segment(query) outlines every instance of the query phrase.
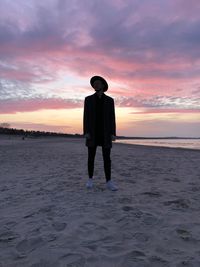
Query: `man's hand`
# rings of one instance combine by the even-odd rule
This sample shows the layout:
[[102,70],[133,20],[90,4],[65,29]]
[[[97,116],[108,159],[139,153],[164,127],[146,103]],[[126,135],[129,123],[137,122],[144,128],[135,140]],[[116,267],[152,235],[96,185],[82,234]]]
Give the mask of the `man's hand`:
[[83,136],[87,139],[90,139],[91,135],[90,137],[90,133],[87,133]]
[[116,140],[116,136],[115,135],[111,135],[112,141],[115,141]]

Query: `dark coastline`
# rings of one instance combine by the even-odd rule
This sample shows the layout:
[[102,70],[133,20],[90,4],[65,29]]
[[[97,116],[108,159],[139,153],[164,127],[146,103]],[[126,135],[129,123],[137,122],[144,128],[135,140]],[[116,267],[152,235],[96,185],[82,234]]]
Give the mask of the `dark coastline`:
[[[76,134],[65,133],[53,132],[40,131],[30,130],[18,129],[12,128],[8,128],[0,127],[0,135],[16,136],[29,137],[37,137],[46,136],[57,137],[84,138],[84,136],[85,135],[76,133]],[[168,137],[157,137],[159,136],[153,137],[140,137],[132,136],[134,137],[126,136],[116,136],[116,139],[121,140],[131,140],[129,139],[136,140],[150,140],[148,139],[155,140],[159,139],[162,140],[166,140],[170,139],[170,140],[189,139],[200,139],[200,137],[178,137],[174,136]]]

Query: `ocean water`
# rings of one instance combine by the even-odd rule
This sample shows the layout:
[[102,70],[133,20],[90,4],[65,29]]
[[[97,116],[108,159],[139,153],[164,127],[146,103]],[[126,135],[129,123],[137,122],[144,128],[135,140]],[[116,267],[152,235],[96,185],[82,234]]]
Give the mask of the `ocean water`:
[[121,140],[123,139],[119,139],[114,142],[118,143],[133,144],[141,145],[154,146],[171,147],[176,148],[180,148],[195,149],[200,150],[200,139],[139,139],[141,140],[135,139],[127,139]]

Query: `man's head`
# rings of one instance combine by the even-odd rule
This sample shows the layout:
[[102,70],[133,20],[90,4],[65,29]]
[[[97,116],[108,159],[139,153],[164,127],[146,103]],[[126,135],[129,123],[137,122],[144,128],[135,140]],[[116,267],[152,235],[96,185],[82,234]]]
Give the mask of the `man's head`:
[[101,80],[95,80],[93,84],[93,89],[94,87],[95,91],[102,91],[100,90],[104,91],[104,85]]
[[105,79],[99,76],[93,76],[90,81],[91,86],[96,90],[94,91],[98,91],[97,92],[102,90],[104,92],[108,90],[108,85]]

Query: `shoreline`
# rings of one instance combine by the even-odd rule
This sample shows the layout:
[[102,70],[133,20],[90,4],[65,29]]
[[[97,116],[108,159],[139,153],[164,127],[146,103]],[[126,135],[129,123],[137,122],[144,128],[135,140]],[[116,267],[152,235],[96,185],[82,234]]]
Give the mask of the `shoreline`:
[[[39,142],[40,140],[47,141],[52,141],[50,142],[57,141],[55,142],[64,141],[70,141],[68,140],[75,141],[79,140],[82,141],[84,145],[85,143],[85,138],[83,137],[69,137],[55,136],[51,136],[25,137],[23,140],[23,136],[17,135],[0,135],[0,145],[6,142],[7,140],[7,143],[14,141],[24,141],[22,142],[31,141],[37,141]],[[117,140],[112,142],[113,145],[119,144],[120,145],[126,145],[146,147],[159,148],[173,149],[184,150],[195,151],[199,152],[200,150],[200,148],[181,147],[175,147],[177,146],[171,147],[173,146],[156,145],[150,144],[152,145],[140,144],[134,144],[123,142],[125,143],[119,142]],[[197,140],[199,139],[195,139],[193,140]]]
[[198,149],[192,148],[179,147],[175,147],[159,146],[139,144],[123,143],[118,142],[114,144],[125,145],[136,146],[138,147],[139,146],[148,148],[147,147],[153,148],[157,148],[160,149],[158,148],[171,149],[186,150],[188,150],[200,152],[200,149],[196,148]]
[[[57,141],[55,142],[64,141],[70,141],[68,140],[75,141],[80,140],[84,145],[85,143],[85,138],[81,137],[65,137],[49,136],[31,137],[26,137],[23,141],[22,136],[20,136],[1,135],[0,136],[0,145],[2,145],[6,143],[9,144],[9,142],[15,141],[22,142],[32,141],[32,142],[36,141],[40,142],[41,141],[46,141],[50,142]],[[135,144],[118,142],[113,141],[112,143],[113,145],[120,144],[118,145],[133,146],[137,146],[155,148],[173,149],[184,150],[195,151],[200,152],[200,149],[198,148],[194,148],[178,147],[174,147],[158,145],[151,145],[139,144]]]

